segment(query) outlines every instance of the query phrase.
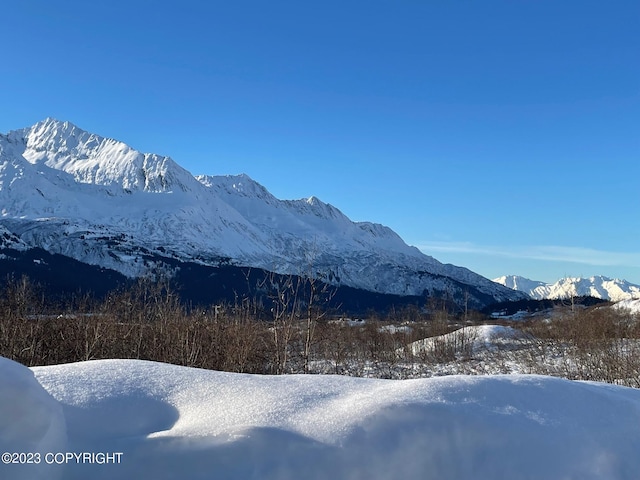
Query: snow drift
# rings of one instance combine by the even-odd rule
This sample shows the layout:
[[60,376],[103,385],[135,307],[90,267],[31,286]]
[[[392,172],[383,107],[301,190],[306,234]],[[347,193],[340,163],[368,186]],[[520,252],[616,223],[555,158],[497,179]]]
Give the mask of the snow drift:
[[507,348],[527,337],[525,333],[512,327],[496,325],[481,325],[464,327],[447,334],[426,338],[413,342],[407,346],[408,351],[415,355],[436,350],[442,346],[449,346],[456,350],[467,350],[469,354],[484,350],[494,350],[502,348]]
[[[122,452],[122,461],[116,465],[77,464],[55,465],[55,473],[66,479],[174,479],[300,479],[518,479],[636,479],[640,466],[640,390],[539,376],[447,377],[398,381],[329,376],[261,376],[215,372],[135,360],[103,360],[31,369],[40,383],[62,406],[69,442],[48,443],[42,448],[78,452]],[[13,416],[14,402],[5,400],[0,407],[6,449],[26,448],[26,444],[7,445],[5,431],[19,431],[29,424],[25,416]],[[29,400],[44,398],[44,393],[26,382],[12,397],[31,411]],[[2,465],[2,479],[17,479],[15,465]]]
[[613,308],[629,312],[631,314],[636,315],[640,314],[640,299],[626,299],[628,300],[623,300],[613,305]]
[[[4,464],[8,461],[27,462],[27,458],[12,458],[11,454],[31,454],[39,452],[66,450],[66,432],[62,406],[46,391],[34,377],[33,372],[16,362],[0,357],[0,451],[3,455],[0,467],[0,479],[27,480],[42,478],[55,480],[60,472],[43,462],[28,464]],[[31,457],[31,461],[37,460]]]

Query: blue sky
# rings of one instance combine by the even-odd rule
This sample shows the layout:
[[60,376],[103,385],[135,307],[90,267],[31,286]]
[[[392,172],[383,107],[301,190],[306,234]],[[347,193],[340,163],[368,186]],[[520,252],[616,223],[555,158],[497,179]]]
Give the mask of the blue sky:
[[72,122],[85,130],[121,140],[139,150],[169,155],[192,173],[225,174],[247,173],[281,199],[315,196],[339,208],[354,220],[370,220],[390,226],[407,241],[443,262],[463,265],[488,277],[511,273],[549,282],[564,276],[605,275],[640,282],[640,1],[337,1],[307,2],[293,1],[27,0],[3,4],[0,73],[0,132],[28,126],[49,116]]

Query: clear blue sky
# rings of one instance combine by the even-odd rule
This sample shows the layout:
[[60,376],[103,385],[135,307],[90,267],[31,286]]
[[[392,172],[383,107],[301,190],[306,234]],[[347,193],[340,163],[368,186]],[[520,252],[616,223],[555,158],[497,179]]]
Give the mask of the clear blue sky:
[[537,0],[533,1],[294,1],[26,0],[9,2],[2,7],[0,78],[0,132],[28,126],[48,116],[71,121],[83,129],[121,140],[139,150],[169,155],[192,173],[226,174],[247,173],[281,199],[315,196],[339,208],[354,220],[369,220],[389,225],[405,239],[443,262],[462,265],[491,278],[505,273],[551,282],[563,276],[602,274],[640,283],[640,1]]

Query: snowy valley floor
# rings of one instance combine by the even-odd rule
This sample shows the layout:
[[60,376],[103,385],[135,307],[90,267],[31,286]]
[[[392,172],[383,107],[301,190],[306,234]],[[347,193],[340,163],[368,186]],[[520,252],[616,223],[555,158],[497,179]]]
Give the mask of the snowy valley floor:
[[[0,357],[0,447],[3,452],[38,453],[40,462],[28,466],[3,462],[16,459],[3,456],[0,478],[9,479],[238,479],[637,479],[640,471],[640,390],[605,384],[581,382],[535,375],[452,376],[409,380],[385,380],[326,375],[265,376],[217,372],[137,360],[103,360],[29,369]],[[66,452],[91,453],[94,463],[63,456]],[[117,454],[118,462],[96,463],[99,454]]]

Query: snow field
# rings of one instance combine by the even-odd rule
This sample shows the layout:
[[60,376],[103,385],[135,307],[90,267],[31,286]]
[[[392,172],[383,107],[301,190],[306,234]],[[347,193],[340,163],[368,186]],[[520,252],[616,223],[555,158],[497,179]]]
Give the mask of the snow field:
[[[13,385],[10,396],[3,394],[0,411],[3,421],[0,433],[4,448],[42,448],[55,451],[90,452],[122,452],[121,464],[68,464],[40,474],[34,470],[29,478],[53,478],[49,472],[63,479],[136,479],[141,478],[222,479],[486,479],[633,479],[640,469],[640,390],[601,384],[576,382],[541,376],[455,376],[401,381],[313,375],[263,376],[215,372],[137,360],[104,360],[45,367],[27,369],[4,359],[2,364],[3,386],[7,378]],[[2,465],[2,479],[23,478],[15,465]],[[33,419],[50,420],[49,435],[30,427]],[[32,414],[28,418],[15,414],[16,401]],[[66,423],[68,444],[62,436],[61,419]]]

